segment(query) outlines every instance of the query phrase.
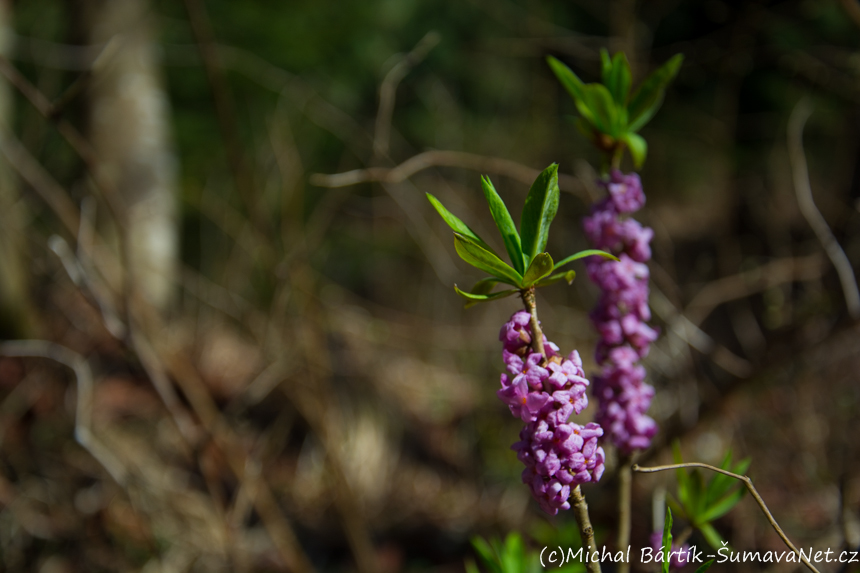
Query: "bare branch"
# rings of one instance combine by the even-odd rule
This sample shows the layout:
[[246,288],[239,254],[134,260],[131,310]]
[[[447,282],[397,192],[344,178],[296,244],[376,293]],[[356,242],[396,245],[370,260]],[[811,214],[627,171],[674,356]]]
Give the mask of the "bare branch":
[[[394,168],[384,168],[374,167],[335,174],[311,174],[310,183],[322,187],[332,188],[343,187],[367,182],[398,183],[407,179],[416,173],[432,167],[457,167],[485,173],[491,173],[503,175],[531,186],[540,171],[510,160],[463,152],[443,150],[430,150],[414,156]],[[575,177],[559,173],[559,189],[586,198],[586,191],[582,183]]]
[[674,464],[650,467],[641,467],[635,463],[632,468],[634,472],[643,473],[653,473],[682,468],[701,468],[723,474],[743,482],[746,487],[767,518],[773,528],[788,547],[799,556],[800,560],[813,572],[820,573],[797,548],[791,542],[778,524],[765,503],[754,486],[751,479],[747,476],[734,473],[717,467],[702,463],[696,462],[687,462],[689,463]]
[[816,206],[813,198],[802,139],[803,128],[812,111],[811,105],[805,97],[795,107],[789,119],[788,132],[788,148],[795,190],[800,209],[812,228],[834,266],[839,277],[849,314],[853,320],[860,320],[860,291],[850,262],[832,232],[826,221]]
[[95,436],[92,430],[93,379],[88,362],[79,354],[66,347],[48,341],[38,340],[19,340],[0,343],[0,355],[15,357],[33,357],[46,358],[64,365],[73,370],[77,381],[77,402],[75,420],[75,440],[98,461],[118,484],[122,486],[126,484],[128,473],[121,461],[103,444]]
[[375,157],[384,157],[388,156],[391,123],[394,109],[397,88],[399,84],[412,68],[422,61],[427,55],[440,41],[440,35],[435,31],[430,31],[420,40],[413,50],[404,56],[391,68],[382,81],[379,91],[379,104],[375,127],[373,151]]

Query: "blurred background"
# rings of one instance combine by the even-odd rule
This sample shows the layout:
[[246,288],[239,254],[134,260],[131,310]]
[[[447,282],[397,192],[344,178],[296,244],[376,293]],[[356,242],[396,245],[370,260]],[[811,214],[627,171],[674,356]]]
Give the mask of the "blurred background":
[[[451,286],[470,287],[480,274],[457,258],[450,232],[423,196],[428,191],[500,249],[478,177],[488,173],[517,219],[531,180],[552,161],[560,163],[562,200],[547,250],[557,258],[586,247],[580,221],[599,193],[593,183],[600,158],[573,126],[576,109],[543,60],[554,54],[587,81],[599,80],[599,48],[627,52],[637,81],[677,52],[686,60],[657,117],[642,132],[651,149],[642,177],[649,204],[636,216],[655,230],[651,302],[661,335],[646,361],[660,433],[640,464],[668,463],[672,441],[679,438],[685,459],[717,464],[727,451],[753,460],[749,472],[788,536],[799,546],[838,550],[860,544],[860,379],[860,348],[851,279],[860,262],[860,6],[856,0],[721,1],[369,0],[266,2],[258,0],[3,0],[0,4],[0,299],[0,524],[0,570],[12,572],[462,571],[471,536],[521,531],[532,547],[578,544],[571,515],[544,516],[520,481],[521,465],[510,448],[522,426],[494,396],[502,364],[497,331],[519,304],[515,297],[465,310]],[[580,267],[578,281],[541,290],[537,302],[546,334],[566,352],[578,348],[592,377],[595,335],[587,315],[598,295]],[[781,549],[781,542],[749,497],[715,525],[735,549]],[[634,475],[633,550],[649,543],[653,491],[675,492],[674,474]],[[612,453],[604,479],[584,488],[601,543],[615,543],[616,480]],[[824,220],[842,249],[840,276],[809,221]],[[793,109],[797,136],[804,97],[811,114],[801,140],[787,138]],[[732,571],[794,571],[792,565],[732,564]],[[799,202],[809,184],[815,204]],[[860,570],[824,564],[821,571]]]

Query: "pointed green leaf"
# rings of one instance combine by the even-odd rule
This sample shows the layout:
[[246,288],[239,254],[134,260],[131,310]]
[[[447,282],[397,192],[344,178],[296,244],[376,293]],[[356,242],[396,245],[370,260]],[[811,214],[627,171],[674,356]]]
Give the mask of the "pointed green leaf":
[[466,573],[481,573],[474,561],[470,559],[466,559],[464,562]]
[[594,124],[594,114],[585,102],[585,85],[572,70],[564,64],[552,56],[548,56],[547,61],[555,75],[574,100],[575,105],[582,116],[590,123]]
[[498,256],[481,246],[470,238],[455,231],[455,248],[462,259],[468,263],[495,276],[507,279],[515,286],[520,286],[522,283],[522,275],[498,258]]
[[520,238],[515,225],[507,208],[495,189],[489,177],[482,176],[482,185],[484,194],[490,208],[491,214],[502,236],[507,251],[514,268],[521,274],[525,271],[522,253]]
[[563,271],[549,276],[537,282],[534,286],[541,287],[552,285],[562,280],[566,280],[569,285],[575,280],[576,272],[571,270],[572,271]]
[[705,539],[715,550],[719,550],[723,545],[724,541],[714,527],[707,523],[695,525],[702,534]]
[[677,54],[656,70],[645,79],[633,95],[628,106],[628,130],[635,132],[642,128],[653,116],[659,108],[662,102],[666,88],[679,71],[683,60],[683,54]]
[[539,253],[533,260],[529,266],[523,278],[523,286],[528,287],[533,285],[551,273],[553,269],[553,263],[552,259],[548,253]]
[[[715,501],[719,499],[734,485],[738,483],[735,479],[720,473],[716,473],[709,483],[706,492],[706,500],[708,505],[712,505]],[[727,453],[719,467],[724,470],[731,471],[731,459],[732,453],[729,449]]]
[[672,536],[671,531],[673,523],[671,510],[667,507],[666,510],[666,514],[664,524],[664,529],[662,539],[663,556],[662,569],[662,573],[669,573],[669,569],[670,561],[669,556],[672,546]]
[[469,292],[472,294],[489,294],[494,286],[499,283],[506,283],[506,279],[501,279],[497,277],[489,277],[478,281]]
[[551,223],[557,212],[560,194],[558,184],[558,165],[554,163],[540,173],[532,185],[526,199],[522,214],[520,227],[523,253],[525,262],[529,265],[537,254],[545,251]]
[[626,143],[634,162],[634,166],[638,169],[643,165],[647,156],[647,143],[644,138],[637,134],[632,132],[626,132],[619,138]]
[[611,63],[611,72],[608,83],[604,78],[604,82],[607,86],[614,100],[620,109],[626,109],[627,100],[629,96],[632,79],[630,67],[626,56],[622,51],[615,54]]
[[583,85],[583,101],[592,114],[591,123],[601,132],[616,137],[620,134],[620,126],[618,109],[608,89],[601,84],[593,83]]
[[610,86],[613,69],[613,63],[608,52],[605,48],[600,48],[601,68],[601,74],[603,83],[608,87]]
[[510,296],[519,292],[517,289],[510,289],[489,294],[482,294],[468,293],[461,290],[455,285],[454,288],[457,293],[458,294],[467,300],[466,309],[479,303],[492,301]]
[[476,552],[486,566],[491,568],[495,572],[501,573],[499,568],[496,564],[497,558],[493,550],[487,542],[486,540],[481,537],[477,536],[471,539],[471,543]]
[[488,245],[473,231],[458,218],[451,213],[432,195],[428,192],[426,195],[428,199],[447,224],[456,232],[466,236],[488,251],[493,252],[492,248]]
[[613,255],[604,251],[595,249],[589,249],[574,254],[567,257],[561,261],[555,264],[554,270],[562,267],[574,261],[590,256],[600,256],[617,261],[619,261],[619,259]]
[[721,517],[730,511],[743,497],[747,490],[743,486],[736,491],[727,495],[712,505],[697,518],[703,523],[710,522]]
[[703,573],[707,571],[713,564],[715,559],[711,559],[698,568],[695,573]]

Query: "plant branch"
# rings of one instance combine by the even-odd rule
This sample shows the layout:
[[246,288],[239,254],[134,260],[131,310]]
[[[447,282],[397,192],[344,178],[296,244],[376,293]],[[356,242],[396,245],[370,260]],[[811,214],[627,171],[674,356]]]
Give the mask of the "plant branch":
[[[575,518],[579,527],[582,540],[588,550],[592,557],[597,551],[597,547],[594,538],[594,531],[591,524],[587,504],[578,484],[571,492],[571,497],[574,503],[572,505]],[[586,570],[590,573],[601,573],[600,561],[588,559],[585,564]]]
[[391,125],[395,102],[396,92],[398,86],[412,68],[423,60],[427,55],[440,41],[440,34],[435,31],[430,31],[422,38],[411,52],[401,57],[385,76],[379,88],[379,104],[375,127],[373,153],[376,158],[388,157]]
[[820,573],[794,545],[788,538],[776,521],[763,500],[754,486],[751,479],[747,476],[738,474],[707,464],[696,462],[689,462],[685,463],[648,467],[641,467],[636,464],[632,465],[632,471],[640,473],[653,473],[682,468],[701,468],[710,470],[733,478],[742,481],[759,506],[773,528],[787,546],[798,555],[801,561],[805,564],[807,568],[816,573]]
[[804,97],[795,107],[789,119],[788,132],[788,148],[795,190],[800,210],[812,228],[836,270],[839,277],[849,314],[853,320],[860,320],[860,291],[850,262],[815,203],[812,193],[802,139],[803,129],[812,111],[811,104]]
[[[374,167],[333,174],[325,174],[315,173],[310,176],[310,183],[317,186],[331,188],[344,187],[366,182],[399,183],[409,178],[416,173],[434,167],[458,167],[486,173],[500,174],[528,185],[532,184],[541,171],[507,159],[483,156],[470,153],[445,150],[433,150],[420,153],[392,168]],[[559,186],[561,190],[585,197],[586,193],[584,186],[576,177],[559,173]]]
[[532,344],[534,351],[540,353],[546,362],[546,354],[543,342],[543,334],[539,322],[536,308],[535,293],[534,287],[521,291],[522,299],[526,309],[530,315],[530,325],[532,333]]
[[[630,544],[631,517],[632,456],[624,456],[621,460],[618,473],[619,485],[619,517],[617,543],[617,549],[623,551]],[[630,564],[622,560],[619,564],[618,569],[618,573],[627,573],[630,568]]]

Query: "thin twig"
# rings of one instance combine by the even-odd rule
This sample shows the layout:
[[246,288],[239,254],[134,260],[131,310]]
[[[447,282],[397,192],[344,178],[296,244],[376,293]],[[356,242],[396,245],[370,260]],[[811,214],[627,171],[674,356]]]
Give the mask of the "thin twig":
[[376,158],[388,157],[391,124],[395,102],[397,86],[414,66],[421,62],[440,40],[440,35],[435,31],[430,31],[420,40],[413,50],[401,58],[388,72],[380,85],[379,94],[379,106],[375,126],[373,153]]
[[67,366],[75,373],[77,384],[77,400],[75,420],[75,440],[97,460],[120,486],[125,486],[128,476],[128,472],[120,460],[103,444],[95,436],[92,430],[93,381],[91,370],[86,360],[79,354],[66,347],[45,340],[18,340],[0,343],[0,355],[15,357],[27,357],[46,358]]
[[[571,492],[571,497],[574,502],[572,505],[574,512],[574,516],[578,524],[582,540],[588,548],[589,555],[593,556],[598,553],[597,547],[594,538],[594,531],[591,524],[587,504],[578,484]],[[588,573],[601,573],[600,560],[587,559],[585,566]]]
[[812,111],[811,103],[804,97],[795,107],[789,119],[788,132],[788,149],[796,195],[802,213],[812,228],[834,266],[839,277],[849,314],[853,320],[860,320],[860,291],[850,262],[815,203],[812,192],[802,139],[804,126]]
[[[407,179],[416,173],[434,167],[457,167],[487,173],[501,174],[530,186],[541,171],[510,160],[463,152],[443,150],[431,150],[416,155],[393,168],[374,167],[333,174],[311,174],[310,183],[317,186],[331,188],[343,187],[367,182],[398,183]],[[582,197],[586,197],[586,190],[578,178],[565,174],[559,174],[559,189]]]
[[736,474],[732,472],[707,464],[696,462],[688,462],[686,463],[647,467],[641,467],[637,464],[632,465],[632,471],[640,473],[653,473],[683,468],[701,468],[710,470],[733,478],[742,481],[765,515],[773,528],[788,547],[799,556],[800,560],[813,572],[820,573],[794,545],[788,538],[776,521],[756,489],[748,476]]
[[[632,456],[624,456],[620,462],[618,473],[619,484],[618,491],[619,517],[617,543],[617,549],[623,551],[629,545],[631,528],[631,498],[632,476],[631,468],[632,460]],[[619,563],[618,570],[619,573],[627,573],[630,568],[629,563],[623,560]]]
[[534,351],[540,353],[546,361],[546,354],[543,342],[543,335],[538,318],[536,307],[535,294],[534,287],[521,291],[521,295],[524,305],[530,316],[530,325],[532,333],[532,343]]

